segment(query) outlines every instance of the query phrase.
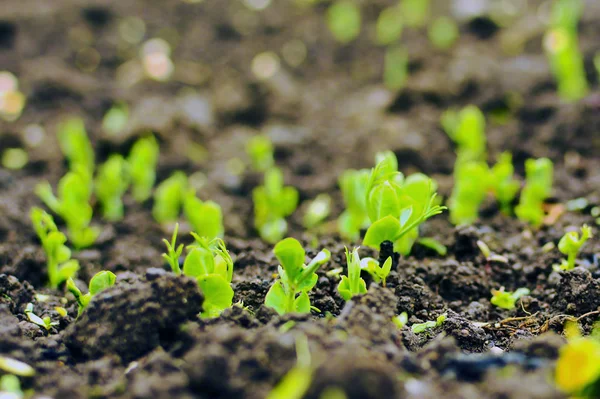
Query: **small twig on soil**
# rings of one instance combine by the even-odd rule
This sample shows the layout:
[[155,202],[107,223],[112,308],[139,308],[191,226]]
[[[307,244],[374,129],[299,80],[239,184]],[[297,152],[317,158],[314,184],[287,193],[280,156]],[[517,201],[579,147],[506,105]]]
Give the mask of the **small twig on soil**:
[[485,328],[497,328],[513,322],[522,321],[528,321],[536,316],[540,312],[537,312],[533,314],[528,316],[518,317],[513,317],[502,320],[501,321],[488,323],[480,327]]

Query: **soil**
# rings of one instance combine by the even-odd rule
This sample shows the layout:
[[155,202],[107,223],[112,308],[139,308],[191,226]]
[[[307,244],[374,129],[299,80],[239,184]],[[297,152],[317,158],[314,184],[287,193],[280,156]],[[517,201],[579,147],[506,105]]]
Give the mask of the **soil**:
[[[309,339],[314,375],[305,398],[318,398],[327,387],[340,387],[349,398],[565,398],[552,384],[553,365],[564,339],[561,335],[565,320],[577,318],[585,331],[590,331],[600,309],[599,241],[592,239],[584,248],[574,271],[557,273],[552,268],[563,256],[556,250],[544,251],[542,247],[583,224],[597,225],[590,209],[600,205],[600,93],[592,59],[600,47],[600,6],[589,1],[579,30],[591,91],[583,101],[568,105],[559,99],[542,48],[544,6],[541,1],[518,2],[518,12],[503,26],[487,17],[460,19],[461,38],[451,51],[434,50],[423,30],[406,28],[401,39],[410,54],[410,78],[401,93],[390,92],[380,83],[384,51],[371,40],[377,14],[393,1],[363,1],[364,30],[356,41],[343,46],[332,39],[324,23],[327,1],[307,8],[279,0],[260,12],[251,11],[241,2],[220,0],[195,4],[174,0],[162,1],[4,0],[0,9],[0,68],[15,73],[28,100],[23,114],[16,122],[0,124],[0,148],[24,147],[31,160],[21,171],[0,170],[0,354],[24,361],[36,369],[35,377],[22,379],[23,388],[44,398],[263,398],[296,362],[295,338],[303,333]],[[151,220],[151,200],[141,205],[125,195],[126,219],[111,225],[96,215],[93,222],[104,230],[94,247],[74,254],[82,266],[77,283],[82,288],[94,273],[108,269],[118,274],[117,285],[95,296],[80,318],[72,295],[46,288],[45,256],[28,219],[29,208],[42,205],[32,191],[44,179],[55,185],[67,168],[55,138],[56,124],[68,114],[84,117],[99,163],[113,153],[127,154],[135,139],[151,129],[161,142],[158,181],[176,170],[205,174],[200,197],[217,201],[225,214],[226,242],[235,260],[233,287],[237,304],[212,321],[197,318],[204,297],[192,280],[172,275],[160,255],[169,231]],[[449,248],[445,257],[417,244],[411,255],[399,259],[384,288],[369,281],[369,292],[345,303],[336,291],[337,281],[325,272],[345,265],[344,246],[354,245],[335,234],[335,219],[343,209],[336,179],[344,169],[370,167],[376,151],[393,149],[403,173],[424,172],[438,180],[440,194],[447,198],[452,188],[453,145],[438,124],[443,110],[475,103],[488,114],[505,112],[508,119],[487,125],[489,159],[511,150],[518,175],[522,178],[526,158],[548,156],[555,164],[555,184],[549,207],[577,198],[588,200],[583,210],[565,212],[550,224],[534,230],[487,202],[477,223],[468,227],[453,227],[444,213],[423,225],[420,236],[435,238]],[[250,171],[235,174],[231,159],[246,161],[243,143],[259,130],[269,135],[276,146],[276,160],[287,182],[300,190],[301,208],[290,219],[290,235],[302,240],[310,257],[325,247],[332,252],[331,261],[319,271],[319,281],[310,299],[321,313],[279,316],[262,303],[278,266],[269,246],[260,240],[252,225],[251,189],[260,182],[260,176]],[[138,56],[138,46],[122,41],[118,28],[125,17],[141,17],[146,23],[145,39],[161,36],[171,43],[176,71],[172,81],[161,83],[145,80],[126,87],[122,64]],[[306,44],[306,60],[296,67],[282,58],[280,71],[271,79],[259,80],[250,71],[255,54],[280,50],[295,39]],[[327,192],[334,198],[331,219],[319,233],[304,231],[300,221],[308,199]],[[101,129],[102,117],[112,104],[122,101],[130,105],[131,117],[123,134],[111,137]],[[491,289],[530,288],[513,311],[491,306]],[[390,319],[403,311],[409,314],[409,326],[448,313],[444,325],[417,335],[408,327],[398,329]],[[48,331],[29,322],[23,310],[31,301],[37,314],[60,322]],[[94,70],[81,69],[81,49],[94,48],[100,58]],[[486,242],[494,253],[507,257],[508,263],[486,261],[477,246],[478,239]],[[40,144],[28,138],[34,124],[46,129]],[[433,13],[445,14],[452,2],[434,1]],[[522,38],[521,52],[510,52],[513,38]],[[203,146],[202,157],[191,155],[192,144]],[[64,306],[69,314],[62,318],[54,307]],[[199,103],[203,112],[188,111]]]

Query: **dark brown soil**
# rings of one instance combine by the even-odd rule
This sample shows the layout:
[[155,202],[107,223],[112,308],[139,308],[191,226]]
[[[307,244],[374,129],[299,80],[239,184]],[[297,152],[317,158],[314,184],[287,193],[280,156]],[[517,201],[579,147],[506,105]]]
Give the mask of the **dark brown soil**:
[[[402,93],[389,92],[381,83],[383,51],[368,38],[380,9],[395,2],[382,0],[363,2],[367,27],[356,42],[344,46],[333,41],[323,21],[327,3],[303,9],[287,1],[274,1],[264,12],[252,13],[241,1],[225,0],[189,4],[178,0],[147,1],[3,0],[0,9],[0,69],[14,72],[27,99],[26,111],[15,123],[0,123],[0,148],[25,147],[31,162],[21,171],[0,170],[0,354],[27,362],[38,371],[35,377],[22,379],[24,388],[54,398],[263,398],[295,363],[295,336],[308,336],[315,373],[306,398],[318,398],[327,387],[340,386],[349,398],[563,398],[551,378],[565,320],[575,317],[589,331],[600,306],[599,240],[592,239],[584,248],[577,269],[557,274],[551,266],[563,257],[557,250],[543,252],[542,245],[557,242],[567,229],[596,223],[589,210],[600,204],[600,93],[592,59],[600,47],[600,9],[590,1],[579,30],[592,90],[585,100],[569,105],[559,100],[541,45],[544,27],[538,18],[541,1],[519,2],[528,5],[503,29],[487,18],[461,21],[461,38],[452,51],[435,51],[422,30],[406,29],[401,42],[409,49],[411,77]],[[233,157],[245,160],[244,142],[258,130],[268,133],[276,147],[276,162],[284,171],[286,183],[299,188],[302,203],[325,191],[334,197],[332,220],[343,210],[336,179],[345,168],[371,167],[376,150],[394,150],[403,173],[421,171],[437,178],[443,197],[452,191],[453,145],[439,126],[439,115],[449,107],[476,104],[488,113],[507,107],[509,95],[522,98],[505,124],[489,124],[487,131],[490,160],[504,151],[512,151],[517,172],[522,178],[527,157],[550,157],[556,166],[552,204],[582,197],[589,203],[584,210],[564,213],[555,223],[534,230],[488,204],[475,226],[454,228],[443,214],[423,225],[422,234],[449,246],[444,257],[417,245],[411,256],[400,259],[385,288],[372,283],[368,293],[345,303],[336,290],[337,282],[324,272],[345,265],[344,246],[353,246],[328,229],[320,237],[302,230],[301,210],[291,217],[289,234],[304,241],[310,257],[323,247],[332,251],[332,260],[322,271],[311,301],[322,313],[282,316],[261,305],[278,266],[269,246],[260,240],[252,226],[251,190],[261,179],[250,171],[236,176],[227,165]],[[118,273],[117,285],[94,298],[86,312],[76,321],[77,307],[72,295],[46,289],[45,256],[29,222],[29,208],[42,205],[32,190],[41,179],[56,183],[67,169],[54,135],[57,122],[67,114],[84,117],[99,161],[116,152],[126,154],[136,138],[151,129],[161,141],[159,181],[180,169],[189,174],[200,171],[208,178],[200,196],[218,201],[224,211],[227,245],[235,260],[234,301],[241,302],[212,321],[197,318],[203,297],[193,281],[170,274],[160,255],[167,232],[151,219],[151,202],[140,205],[125,196],[126,219],[111,225],[96,217],[94,222],[104,230],[97,244],[74,255],[81,262],[80,287],[101,269]],[[163,37],[172,41],[176,75],[168,84],[145,80],[127,89],[118,83],[118,66],[137,55],[137,46],[119,46],[119,22],[132,15],[145,19],[146,38]],[[291,40],[304,41],[308,58],[297,68],[283,62],[276,80],[256,80],[250,67],[253,56],[266,50],[278,51]],[[101,131],[102,115],[118,100],[129,104],[132,116],[123,135],[111,137]],[[531,291],[511,312],[490,305],[491,289],[529,287]],[[390,319],[401,312],[409,313],[409,325],[449,315],[443,326],[421,334],[396,327]],[[202,120],[193,120],[183,109],[184,89],[192,89],[210,107]],[[91,73],[77,68],[77,52],[84,47],[94,47],[101,57],[98,67]],[[38,314],[61,322],[48,332],[28,321],[23,309],[32,301]],[[24,133],[31,124],[41,124],[47,131],[40,145],[30,146]],[[477,239],[485,241],[495,253],[505,256],[509,263],[487,262],[476,246]],[[508,56],[502,49],[511,33],[525,39],[522,53]],[[207,149],[203,160],[187,156],[191,142]],[[450,2],[438,1],[432,9],[444,14]],[[240,27],[239,18],[249,14],[253,18],[245,30]],[[67,307],[68,317],[61,317],[54,307]],[[49,295],[42,303],[35,294]]]

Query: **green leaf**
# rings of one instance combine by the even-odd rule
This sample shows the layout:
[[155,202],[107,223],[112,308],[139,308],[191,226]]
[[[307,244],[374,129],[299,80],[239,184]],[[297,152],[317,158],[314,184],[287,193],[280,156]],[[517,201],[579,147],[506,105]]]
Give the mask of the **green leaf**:
[[385,182],[374,187],[369,194],[368,206],[369,216],[372,222],[376,221],[388,216],[398,217],[400,213],[400,206],[398,197],[396,191],[389,182]]
[[267,293],[265,300],[265,305],[274,309],[281,315],[287,313],[286,304],[287,297],[284,289],[280,281],[275,281]]
[[109,271],[102,271],[95,274],[90,281],[89,286],[89,291],[93,296],[105,289],[110,287],[114,285],[116,281],[116,275]]
[[221,208],[218,204],[212,201],[208,201],[204,202],[197,198],[194,193],[189,193],[186,197],[184,204],[184,211],[185,215],[195,232],[200,236],[211,239],[222,236],[224,232]]
[[57,283],[59,284],[68,279],[74,277],[79,269],[79,261],[71,259],[66,262],[61,264],[58,269],[58,279]]
[[220,276],[215,274],[211,274],[198,277],[198,283],[205,297],[203,304],[203,308],[202,317],[216,317],[224,310],[231,307],[234,294],[233,290],[228,282]]
[[338,0],[330,6],[327,12],[327,24],[331,32],[335,39],[342,43],[347,43],[353,40],[359,35],[361,28],[361,16],[360,9],[354,2],[346,0]]
[[369,227],[364,237],[363,244],[372,248],[378,249],[381,243],[386,240],[395,241],[397,235],[400,230],[400,224],[398,219],[392,216],[387,216],[375,222]]
[[182,172],[179,171],[174,173],[167,179],[161,183],[160,183],[155,192],[154,199],[154,204],[152,212],[153,216],[157,222],[162,223],[175,221],[178,217],[183,203],[188,184],[186,175]]
[[264,135],[258,135],[251,138],[246,145],[246,151],[250,158],[253,168],[259,171],[265,171],[274,165],[273,149],[273,145],[270,139]]
[[129,165],[132,185],[133,189],[132,191],[134,199],[138,202],[142,202],[148,199],[151,195],[156,178],[156,167],[159,155],[159,145],[153,135],[148,135],[137,140],[131,150],[127,161]]
[[199,278],[197,277],[208,275],[213,273],[215,265],[214,264],[214,257],[211,251],[205,248],[199,247],[195,247],[187,254],[183,267],[183,274],[187,276]]
[[400,38],[403,29],[402,14],[400,7],[396,6],[391,6],[382,10],[378,17],[376,26],[377,40],[378,44],[387,45],[398,40]]
[[286,238],[275,245],[273,252],[285,270],[291,281],[296,281],[296,279],[302,270],[305,258],[305,252],[301,244],[295,238]]
[[310,313],[311,308],[310,301],[310,300],[306,291],[302,291],[300,295],[295,299],[294,303],[295,311],[298,313]]
[[399,224],[402,227],[406,225],[410,219],[413,212],[413,208],[411,205],[410,207],[403,209],[400,214]]
[[341,280],[338,286],[338,291],[344,300],[347,301],[351,299],[353,295],[351,286],[349,278],[345,276],[341,276]]

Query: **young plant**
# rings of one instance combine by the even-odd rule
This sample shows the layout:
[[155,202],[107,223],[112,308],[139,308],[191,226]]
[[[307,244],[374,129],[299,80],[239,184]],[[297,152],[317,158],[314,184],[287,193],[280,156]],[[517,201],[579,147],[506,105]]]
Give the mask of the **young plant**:
[[408,52],[403,46],[394,46],[388,48],[385,53],[384,64],[384,74],[383,79],[386,87],[391,90],[399,91],[404,87],[408,76],[408,71],[409,57]]
[[361,269],[365,271],[370,274],[374,282],[378,283],[382,283],[385,288],[387,277],[391,271],[393,260],[391,256],[384,261],[382,266],[380,266],[380,262],[378,260],[371,258],[364,258],[361,262]]
[[80,118],[70,118],[59,125],[58,130],[58,139],[61,150],[69,162],[71,171],[81,168],[86,171],[91,176],[93,173],[95,165],[95,156],[93,148],[87,134],[83,120]]
[[271,168],[265,174],[263,186],[256,187],[252,192],[254,205],[254,224],[262,238],[269,243],[274,243],[281,239],[287,231],[287,224],[285,217],[291,215],[298,205],[298,191],[293,187],[283,185],[283,176],[281,171],[277,168]]
[[134,199],[138,202],[143,202],[150,198],[156,178],[156,167],[159,155],[159,146],[153,134],[148,136],[138,139],[133,146],[128,157],[127,162],[128,163],[132,187],[132,192]]
[[416,334],[424,332],[429,329],[439,327],[444,323],[447,318],[447,314],[445,313],[439,316],[438,316],[436,320],[434,321],[427,321],[423,323],[418,323],[414,324],[411,326],[411,330]]
[[512,161],[512,154],[508,152],[504,152],[500,156],[496,164],[490,169],[490,181],[492,188],[492,190],[500,205],[501,211],[505,214],[510,214],[512,209],[512,203],[518,192],[520,187],[520,183],[514,179],[514,169]]
[[484,162],[487,160],[485,127],[485,117],[478,107],[470,105],[458,112],[451,110],[446,111],[442,116],[441,124],[448,135],[455,143],[457,147],[456,151],[457,155],[455,170],[459,169],[464,164],[470,162]]
[[122,219],[124,215],[124,211],[122,197],[129,185],[128,166],[126,160],[120,155],[116,154],[110,156],[108,160],[99,167],[96,179],[95,186],[96,195],[102,207],[103,217],[110,221],[117,221]]
[[154,203],[152,211],[152,215],[157,222],[161,223],[174,222],[179,216],[184,199],[188,189],[188,180],[186,175],[180,171],[176,171],[168,178],[159,184],[154,194]]
[[485,199],[490,179],[490,174],[488,166],[485,162],[469,162],[462,164],[461,168],[455,169],[455,183],[449,202],[450,219],[452,223],[456,225],[463,224],[471,224],[476,221],[479,216],[479,208]]
[[72,278],[67,279],[67,288],[74,296],[78,304],[78,318],[88,305],[92,297],[98,293],[114,285],[116,281],[116,275],[109,271],[102,271],[95,274],[89,282],[89,290],[87,294],[83,294],[75,284]]
[[330,258],[330,252],[325,249],[318,253],[316,257],[307,265],[304,264],[305,252],[301,245],[296,239],[290,238],[286,238],[275,245],[274,249],[274,253],[280,263],[278,267],[279,277],[271,287],[268,292],[265,299],[265,304],[274,309],[280,314],[293,312],[302,313],[309,313],[311,308],[308,292],[316,285],[318,278],[316,271],[319,267],[328,262]]
[[177,238],[179,226],[179,223],[176,223],[172,237],[171,242],[164,239],[163,240],[167,248],[167,253],[163,253],[162,256],[169,264],[173,272],[178,275],[182,273],[179,264],[179,260],[183,251],[184,246],[183,244],[177,245]]
[[408,316],[407,312],[402,312],[402,313],[392,318],[392,322],[395,324],[398,329],[403,329],[406,325],[408,322]]
[[550,195],[552,190],[553,174],[553,166],[552,161],[547,158],[540,158],[538,159],[528,159],[525,164],[526,176],[526,184],[522,191],[519,204],[515,208],[515,212],[518,218],[523,221],[531,224],[536,227],[541,225],[545,216],[543,208],[544,202]]
[[286,373],[278,384],[267,395],[266,399],[302,399],[310,387],[312,380],[314,370],[311,364],[311,357],[307,337],[303,335],[296,338],[296,348],[297,360],[296,365]]
[[251,138],[246,145],[246,151],[250,159],[253,168],[258,171],[263,172],[274,166],[274,151],[272,142],[266,135],[258,135]]
[[516,301],[523,296],[530,295],[530,290],[526,288],[519,288],[513,292],[505,291],[503,286],[500,290],[492,290],[492,297],[490,301],[492,304],[500,308],[510,310],[514,309],[516,306]]
[[195,190],[190,189],[186,195],[184,200],[183,207],[185,216],[192,227],[194,232],[200,236],[212,239],[223,236],[224,232],[223,221],[221,207],[216,203],[212,201],[202,201],[195,195]]
[[[358,252],[358,248],[356,248],[350,253],[346,247],[346,254],[348,271],[346,276],[342,276],[338,287],[338,291],[344,300],[348,301],[355,295],[363,294],[367,292],[366,283],[360,276],[361,270],[361,261]],[[391,268],[391,261],[390,266]]]
[[361,170],[348,170],[344,171],[339,179],[339,183],[346,208],[339,217],[338,222],[338,228],[342,236],[347,239],[355,241],[359,238],[360,230],[369,226],[369,220],[366,207],[366,190],[370,172],[366,169]]
[[379,45],[388,45],[400,39],[403,30],[402,11],[398,5],[393,5],[382,10],[378,17],[376,25],[376,40]]
[[59,231],[52,217],[40,208],[35,207],[30,211],[30,216],[35,230],[41,242],[47,257],[47,269],[50,288],[58,288],[59,284],[75,275],[79,268],[79,264],[77,260],[71,259],[71,252],[69,248],[64,245],[67,239],[65,235]]
[[123,103],[119,103],[114,105],[110,109],[104,116],[102,124],[102,127],[105,132],[112,136],[116,136],[122,132],[127,124],[129,117],[129,110],[127,104]]
[[584,224],[581,229],[581,238],[578,233],[574,231],[566,233],[561,239],[558,244],[558,248],[560,252],[567,256],[567,259],[563,259],[560,265],[560,269],[568,271],[573,269],[575,266],[575,262],[578,254],[585,243],[589,238],[593,237],[591,228]]
[[344,44],[351,42],[359,35],[361,28],[361,12],[359,7],[355,2],[347,0],[337,0],[328,8],[326,18],[329,29],[336,40]]
[[192,233],[197,243],[189,247],[190,251],[187,255],[183,267],[183,274],[190,277],[196,278],[201,289],[205,297],[203,304],[203,311],[200,316],[209,318],[218,317],[223,310],[231,307],[234,293],[230,285],[233,277],[233,261],[222,239],[216,239],[210,240]]
[[430,4],[431,0],[402,0],[400,3],[402,14],[407,26],[414,27],[421,27],[425,25],[429,17],[430,11]]
[[456,23],[450,17],[442,16],[435,19],[429,27],[428,32],[428,36],[431,43],[437,48],[442,50],[446,50],[452,47],[460,35],[459,29]]
[[50,317],[46,316],[42,318],[36,315],[33,308],[33,303],[28,303],[25,307],[24,312],[27,316],[29,321],[49,331],[53,327],[59,325],[59,322],[52,322]]
[[45,182],[41,183],[36,186],[35,191],[38,196],[52,211],[60,216],[66,223],[70,240],[76,248],[84,248],[93,244],[100,233],[99,229],[90,226],[93,210],[90,201],[92,190],[92,186],[91,175],[79,165],[76,169],[69,172],[60,180],[58,187],[58,196],[55,196],[49,183]]
[[331,209],[331,197],[327,194],[319,194],[314,200],[310,202],[305,214],[304,213],[303,222],[304,227],[308,229],[312,229],[319,225],[327,218],[330,213]]

